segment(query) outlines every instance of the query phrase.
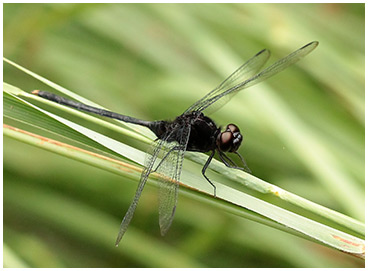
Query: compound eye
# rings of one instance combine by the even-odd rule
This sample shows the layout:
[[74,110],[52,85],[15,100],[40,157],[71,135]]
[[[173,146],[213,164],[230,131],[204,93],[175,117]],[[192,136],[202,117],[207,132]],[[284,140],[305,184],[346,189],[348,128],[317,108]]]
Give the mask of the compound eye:
[[233,137],[232,132],[228,131],[221,133],[218,140],[218,146],[221,151],[225,152],[229,151],[232,147],[233,142]]
[[243,139],[243,138],[238,127],[237,126],[233,124],[229,124],[224,132],[220,133],[219,134],[216,141],[217,147],[220,151],[225,152],[236,152],[240,146]]
[[231,124],[227,125],[226,129],[228,132],[228,130],[232,132],[232,133],[236,133],[240,132],[239,128],[235,125],[234,124]]

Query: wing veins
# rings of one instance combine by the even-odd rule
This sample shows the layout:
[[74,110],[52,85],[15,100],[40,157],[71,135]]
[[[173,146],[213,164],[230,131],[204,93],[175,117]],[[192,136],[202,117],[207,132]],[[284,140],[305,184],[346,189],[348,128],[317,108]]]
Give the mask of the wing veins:
[[250,87],[263,81],[280,72],[284,70],[288,67],[292,65],[311,52],[318,46],[318,42],[311,42],[283,58],[274,63],[252,77],[220,93],[201,102],[194,110],[202,111],[214,104],[216,101],[225,96],[235,94],[241,90]]
[[190,132],[190,124],[187,124],[185,128],[183,128],[180,140],[171,148],[175,148],[170,155],[165,164],[167,168],[168,166],[167,173],[171,172],[170,173],[169,180],[162,179],[159,192],[159,220],[161,235],[165,235],[170,227],[174,217],[177,202],[177,198],[180,176],[181,174],[184,156],[189,138]]
[[161,151],[164,141],[160,140],[154,150],[150,160],[149,160],[142,173],[134,198],[125,215],[122,221],[117,238],[115,244],[117,247],[127,229],[133,216],[135,211],[142,192],[145,185],[149,176],[152,171],[152,169],[157,158],[158,153]]
[[244,80],[251,77],[259,71],[265,64],[270,56],[270,52],[265,49],[259,52],[247,61],[229,76],[217,87],[211,91],[190,107],[184,112],[195,111],[209,100],[213,97],[235,85],[235,86],[239,84],[239,79]]

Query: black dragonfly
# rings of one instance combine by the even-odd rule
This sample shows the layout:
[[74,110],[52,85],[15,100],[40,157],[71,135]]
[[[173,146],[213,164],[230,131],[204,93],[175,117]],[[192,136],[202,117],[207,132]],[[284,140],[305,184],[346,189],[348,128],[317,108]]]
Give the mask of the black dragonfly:
[[135,196],[121,224],[115,245],[118,245],[126,231],[133,216],[143,189],[150,174],[154,172],[158,173],[161,179],[159,193],[159,222],[162,235],[166,234],[173,220],[177,202],[177,197],[180,177],[185,151],[202,152],[211,152],[202,170],[202,174],[214,190],[214,194],[216,198],[216,187],[205,174],[208,167],[216,152],[225,165],[229,167],[240,169],[225,152],[235,153],[240,157],[245,170],[249,170],[244,160],[237,151],[243,139],[239,129],[235,124],[229,124],[223,132],[213,121],[202,112],[207,114],[216,110],[230,100],[232,96],[241,90],[257,84],[282,71],[308,54],[318,46],[318,42],[314,41],[304,46],[259,72],[270,57],[270,52],[265,49],[259,52],[240,67],[216,88],[192,105],[182,114],[171,121],[162,120],[158,121],[146,121],[97,108],[64,98],[48,92],[36,90],[32,93],[49,100],[81,110],[139,125],[149,128],[157,137],[150,148]]

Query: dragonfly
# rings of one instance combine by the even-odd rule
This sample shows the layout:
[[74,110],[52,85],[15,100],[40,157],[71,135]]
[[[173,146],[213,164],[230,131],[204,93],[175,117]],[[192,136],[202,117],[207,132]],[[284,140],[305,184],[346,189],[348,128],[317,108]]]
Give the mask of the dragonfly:
[[[156,172],[160,178],[159,199],[159,222],[161,234],[165,235],[172,224],[176,208],[181,174],[185,151],[195,152],[210,153],[202,169],[202,174],[212,187],[216,198],[216,186],[206,175],[206,171],[216,153],[224,164],[231,168],[249,170],[245,161],[238,152],[243,139],[239,127],[234,124],[228,124],[223,131],[208,115],[227,103],[232,97],[240,91],[255,85],[286,69],[313,51],[318,45],[317,40],[309,43],[260,71],[270,57],[270,51],[266,49],[260,51],[242,65],[218,86],[192,105],[180,115],[170,121],[165,120],[151,121],[143,120],[98,108],[65,98],[46,91],[36,90],[31,93],[41,97],[76,109],[143,126],[149,128],[157,137],[147,153],[144,166],[136,192],[132,202],[123,218],[115,244],[117,247],[127,230],[136,209],[144,187],[151,173]],[[240,167],[225,153],[235,153],[241,160],[244,167]]]

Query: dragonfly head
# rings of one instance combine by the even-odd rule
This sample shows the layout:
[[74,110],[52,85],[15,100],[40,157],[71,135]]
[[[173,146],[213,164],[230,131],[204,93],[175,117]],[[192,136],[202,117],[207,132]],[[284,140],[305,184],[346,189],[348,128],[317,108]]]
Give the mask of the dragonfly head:
[[224,132],[219,133],[216,142],[218,149],[223,152],[236,152],[240,146],[243,139],[243,138],[238,127],[237,126],[233,124],[229,124]]

